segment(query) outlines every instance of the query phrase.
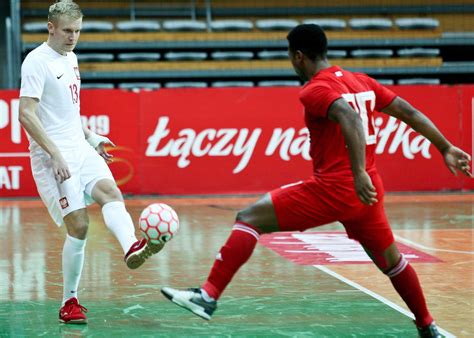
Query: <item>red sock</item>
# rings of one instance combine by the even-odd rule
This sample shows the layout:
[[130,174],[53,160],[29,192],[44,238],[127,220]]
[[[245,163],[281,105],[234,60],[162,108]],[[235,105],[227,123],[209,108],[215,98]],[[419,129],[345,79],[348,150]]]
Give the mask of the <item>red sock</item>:
[[387,273],[395,289],[415,316],[417,327],[423,327],[432,323],[433,319],[427,308],[426,302],[423,293],[419,280],[415,271],[407,261],[402,257],[399,263]]
[[231,233],[227,241],[218,254],[207,280],[202,286],[209,296],[217,300],[220,296],[238,270],[250,257],[254,249],[259,238],[260,230],[248,224],[238,221],[234,225]]

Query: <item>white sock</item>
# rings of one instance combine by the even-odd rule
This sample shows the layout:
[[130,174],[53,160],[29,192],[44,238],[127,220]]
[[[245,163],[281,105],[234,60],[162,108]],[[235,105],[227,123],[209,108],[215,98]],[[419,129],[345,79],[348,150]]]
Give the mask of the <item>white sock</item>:
[[84,255],[86,240],[77,239],[67,234],[63,249],[62,258],[63,280],[63,305],[70,297],[77,297],[77,291],[83,267],[84,259]]
[[203,297],[204,301],[209,302],[215,301],[215,299],[209,296],[207,292],[203,289],[201,287],[201,291],[202,299]]
[[135,229],[134,224],[130,215],[125,208],[125,204],[121,201],[115,201],[104,204],[102,208],[102,212],[105,223],[109,230],[113,233],[120,243],[125,255],[130,248],[137,240],[135,233]]

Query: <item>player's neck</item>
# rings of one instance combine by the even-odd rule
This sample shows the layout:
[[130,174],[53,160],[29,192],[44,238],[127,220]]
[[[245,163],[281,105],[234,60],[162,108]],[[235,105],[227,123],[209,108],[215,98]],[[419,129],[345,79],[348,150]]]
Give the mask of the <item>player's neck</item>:
[[322,59],[324,60],[318,60],[316,63],[316,73],[324,69],[332,67],[331,66],[331,65],[327,59]]
[[50,40],[49,38],[46,43],[49,47],[59,54],[65,56],[67,55],[67,52],[54,45]]
[[331,66],[327,59],[323,59],[325,60],[317,60],[309,70],[308,75],[309,75],[308,79],[310,79],[319,72],[324,69],[332,67]]

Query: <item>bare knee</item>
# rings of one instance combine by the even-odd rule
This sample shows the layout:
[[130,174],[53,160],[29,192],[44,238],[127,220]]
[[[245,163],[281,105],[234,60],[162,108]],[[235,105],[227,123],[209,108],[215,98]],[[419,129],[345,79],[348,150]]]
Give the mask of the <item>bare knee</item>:
[[78,224],[73,225],[75,226],[68,227],[68,234],[71,236],[82,240],[86,238],[88,230],[88,224],[80,223]]
[[251,219],[251,210],[250,212],[251,206],[237,212],[236,217],[236,221],[244,222],[245,223],[249,223],[249,222]]
[[96,184],[92,190],[92,197],[98,204],[102,206],[107,203],[115,201],[122,201],[123,199],[121,192],[117,186],[112,180],[105,179],[96,183]]
[[389,247],[382,252],[374,252],[365,247],[364,248],[367,253],[379,269],[386,274],[396,267],[400,261],[402,257],[395,244],[396,243],[392,243]]
[[271,200],[269,194],[267,194],[259,200],[253,204],[242,210],[237,213],[236,217],[236,221],[244,223],[251,226],[256,229],[261,233],[268,233],[278,231],[278,223]]
[[64,221],[66,225],[67,231],[69,235],[75,238],[81,239],[85,239],[87,235],[88,230],[89,220],[87,213],[85,209],[81,209],[73,212],[69,214],[64,217]]

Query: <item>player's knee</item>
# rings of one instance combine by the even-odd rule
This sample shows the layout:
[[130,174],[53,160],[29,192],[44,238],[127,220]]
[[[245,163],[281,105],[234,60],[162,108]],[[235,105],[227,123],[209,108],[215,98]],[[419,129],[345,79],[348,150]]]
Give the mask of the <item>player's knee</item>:
[[88,223],[86,222],[76,222],[75,224],[71,224],[68,228],[68,232],[70,236],[80,239],[85,239],[87,235],[88,229]]
[[104,187],[103,192],[105,196],[111,199],[117,200],[121,200],[122,199],[122,195],[120,189],[114,184],[109,184]]
[[390,278],[392,278],[404,271],[408,264],[408,261],[403,257],[405,256],[401,255],[400,256],[397,262],[398,263],[396,263],[392,265],[383,272]]
[[261,233],[265,232],[261,228],[256,216],[254,210],[252,206],[251,206],[239,211],[236,216],[236,222],[240,222],[251,226],[260,233]]
[[236,221],[239,222],[249,223],[250,222],[252,218],[251,216],[251,212],[249,212],[250,207],[246,207],[248,208],[241,210],[237,212],[236,217]]
[[98,183],[92,192],[93,197],[101,206],[109,202],[116,201],[122,201],[123,199],[122,195],[120,190],[115,183],[109,180],[103,180]]

